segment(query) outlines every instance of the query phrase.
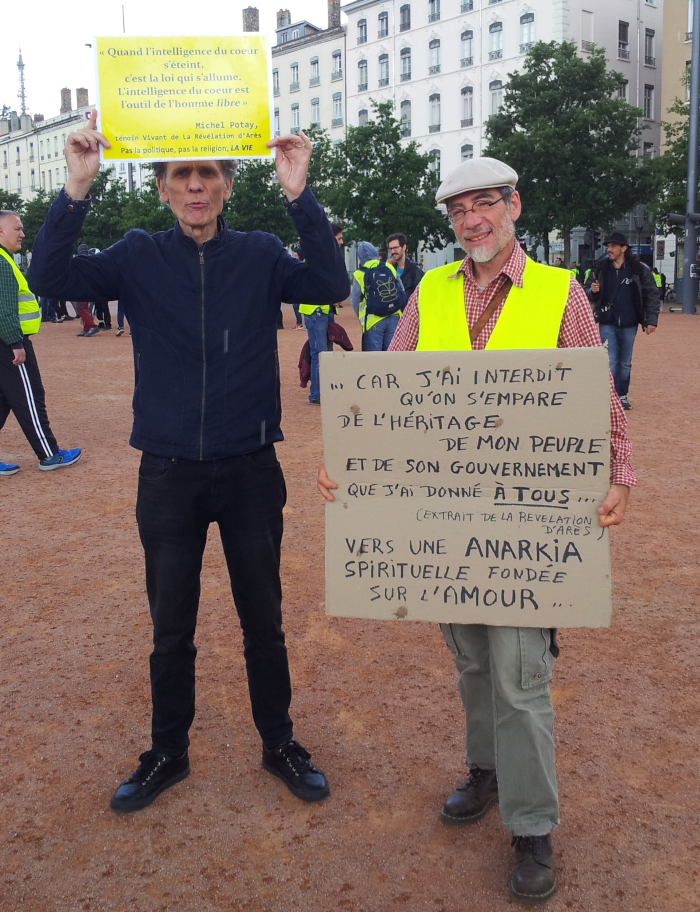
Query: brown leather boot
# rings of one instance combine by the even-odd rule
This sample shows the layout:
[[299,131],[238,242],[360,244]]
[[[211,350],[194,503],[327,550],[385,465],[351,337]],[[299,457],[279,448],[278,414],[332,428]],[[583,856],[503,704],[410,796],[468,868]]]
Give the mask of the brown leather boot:
[[477,822],[484,817],[491,805],[498,801],[498,789],[496,771],[476,768],[471,770],[469,779],[456,789],[447,799],[441,811],[441,819],[447,823],[457,825]]
[[557,884],[556,868],[550,835],[540,836],[514,837],[511,844],[515,847],[514,864],[509,884],[509,891],[512,898],[523,903],[538,903],[546,901],[554,894]]

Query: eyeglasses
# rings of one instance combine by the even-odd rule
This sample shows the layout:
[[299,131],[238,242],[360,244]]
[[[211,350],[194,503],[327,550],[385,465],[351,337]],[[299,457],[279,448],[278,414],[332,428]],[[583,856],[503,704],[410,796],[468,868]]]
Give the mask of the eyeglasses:
[[388,250],[391,253],[399,252],[402,249],[400,245],[395,247],[389,247]]
[[493,201],[485,200],[479,200],[469,209],[458,208],[448,211],[443,218],[452,225],[462,222],[469,212],[473,212],[478,216],[484,215],[490,208],[505,199],[502,196]]

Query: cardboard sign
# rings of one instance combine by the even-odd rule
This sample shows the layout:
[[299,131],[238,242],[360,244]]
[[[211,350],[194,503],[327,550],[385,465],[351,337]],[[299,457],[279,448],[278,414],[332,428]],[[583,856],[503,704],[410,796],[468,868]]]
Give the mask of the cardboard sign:
[[326,505],[326,611],[330,615],[534,627],[608,627],[611,614],[609,534],[598,526],[597,509],[609,489],[610,430],[608,358],[603,348],[529,351],[406,353],[320,354],[324,462],[329,477],[339,485],[335,502]]
[[257,158],[272,158],[272,152],[264,146],[272,136],[272,96],[268,77],[271,67],[265,38],[257,33],[236,37],[101,37],[95,39],[97,80],[101,131],[111,143],[111,148],[102,152],[104,161]]

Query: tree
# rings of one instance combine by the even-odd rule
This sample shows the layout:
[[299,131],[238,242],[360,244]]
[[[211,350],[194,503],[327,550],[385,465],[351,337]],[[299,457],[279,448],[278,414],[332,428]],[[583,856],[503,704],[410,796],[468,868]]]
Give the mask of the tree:
[[393,115],[393,102],[373,103],[375,119],[364,126],[348,128],[347,138],[333,148],[328,165],[330,180],[321,190],[323,201],[333,214],[347,222],[346,232],[348,240],[366,240],[381,248],[387,236],[395,231],[407,235],[409,249],[415,251],[420,241],[430,250],[441,249],[449,241],[450,235],[435,202],[435,177],[431,169],[431,155],[420,152],[415,142],[401,146],[401,124]]
[[519,174],[518,189],[524,201],[523,213],[517,227],[526,233],[541,237],[548,257],[548,233],[557,228],[564,236],[564,260],[570,260],[570,231],[577,226],[595,228],[609,226],[642,199],[647,187],[646,161],[641,167],[633,154],[639,147],[640,130],[637,123],[643,112],[616,96],[622,81],[622,74],[607,70],[604,49],[597,48],[585,59],[580,58],[574,43],[537,42],[527,55],[522,72],[509,74],[501,110],[486,122],[488,146],[483,153],[509,163]]
[[152,174],[146,180],[140,189],[127,195],[122,212],[122,221],[121,232],[125,233],[132,229],[141,229],[150,234],[171,229],[175,222],[175,217],[167,204],[161,202],[154,177]]
[[45,190],[40,188],[36,193],[34,199],[25,204],[24,211],[22,215],[23,227],[25,234],[25,239],[23,242],[23,252],[31,251],[38,232],[44,222],[50,207],[57,193],[48,194]]
[[225,204],[223,214],[231,229],[248,232],[258,230],[275,234],[285,246],[292,244],[297,236],[296,231],[283,206],[283,193],[277,181],[274,164],[268,161],[251,159],[239,162],[237,173],[234,179],[231,199]]
[[79,245],[85,243],[90,247],[105,248],[120,240],[124,233],[124,209],[128,200],[128,195],[123,181],[109,178],[113,169],[109,169],[98,173],[90,189],[92,204],[83,224],[77,243]]
[[333,146],[327,131],[317,126],[313,126],[303,131],[313,146],[313,151],[309,165],[307,180],[319,203],[329,209],[328,192],[333,186],[336,179],[336,173],[338,157],[337,147]]
[[10,210],[22,218],[24,207],[24,202],[19,195],[0,190],[0,210]]
[[684,234],[684,228],[679,226],[670,226],[666,218],[669,213],[684,214],[686,210],[687,176],[689,141],[689,104],[676,97],[667,113],[678,115],[681,119],[670,122],[662,122],[666,143],[666,152],[654,162],[658,169],[659,179],[655,188],[656,192],[650,206],[657,226],[663,233],[675,233],[678,238]]

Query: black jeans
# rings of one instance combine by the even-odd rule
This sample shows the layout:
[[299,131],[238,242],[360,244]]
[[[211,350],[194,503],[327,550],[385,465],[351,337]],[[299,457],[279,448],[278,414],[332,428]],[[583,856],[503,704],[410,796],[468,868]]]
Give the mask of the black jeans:
[[68,316],[68,314],[65,300],[54,299],[50,299],[50,303],[59,318]]
[[95,312],[95,317],[98,322],[103,322],[106,329],[111,329],[111,313],[109,309],[109,302],[94,302]]
[[231,582],[232,592],[241,625],[253,720],[268,749],[286,743],[292,736],[292,724],[288,711],[292,696],[281,611],[280,552],[286,491],[282,472],[272,445],[248,455],[200,462],[143,454],[140,468],[136,515],[145,555],[147,592],[154,629],[154,648],[149,661],[153,709],[152,732],[153,749],[177,756],[189,746],[188,732],[195,713],[195,631],[200,592],[200,574],[209,523],[218,522]]

